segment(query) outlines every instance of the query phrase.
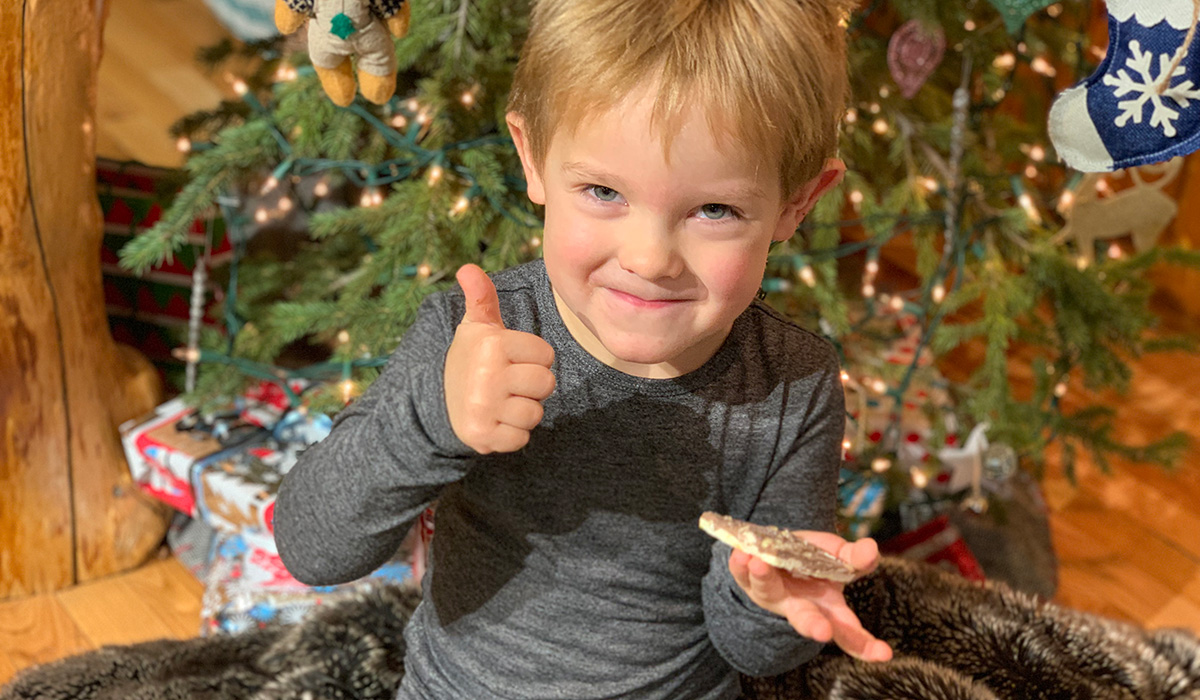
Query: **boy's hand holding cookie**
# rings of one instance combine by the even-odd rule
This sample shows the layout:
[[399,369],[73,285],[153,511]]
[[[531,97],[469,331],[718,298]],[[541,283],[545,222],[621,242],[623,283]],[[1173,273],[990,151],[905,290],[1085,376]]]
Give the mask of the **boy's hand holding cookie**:
[[551,368],[554,360],[554,349],[542,338],[533,334],[506,329],[501,318],[496,288],[484,271],[476,265],[464,265],[456,275],[465,295],[466,309],[446,356],[444,381],[446,403],[452,428],[462,442],[481,454],[517,451],[527,444],[532,430],[543,418],[542,401],[554,391],[555,379]]
[[822,642],[833,641],[849,655],[867,661],[885,661],[893,658],[890,646],[867,631],[845,601],[843,590],[847,582],[874,569],[879,559],[878,546],[870,537],[850,543],[833,533],[810,531],[789,531],[755,525],[707,512],[701,519],[700,527],[716,538],[734,547],[728,565],[733,578],[755,604],[786,619],[800,635]]

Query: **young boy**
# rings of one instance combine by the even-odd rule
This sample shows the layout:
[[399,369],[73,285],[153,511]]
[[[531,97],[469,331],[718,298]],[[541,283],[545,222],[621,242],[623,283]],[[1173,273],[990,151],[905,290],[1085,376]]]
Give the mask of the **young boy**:
[[879,557],[871,540],[848,543],[832,533],[844,410],[838,363],[830,345],[755,301],[771,242],[789,238],[820,196],[838,183],[845,167],[832,157],[845,96],[844,43],[837,10],[824,0],[541,0],[515,77],[508,120],[534,202],[545,205],[544,259],[488,277],[474,265],[459,270],[460,290],[430,296],[379,380],[339,416],[332,434],[305,454],[283,482],[275,516],[276,540],[287,567],[302,581],[324,585],[364,576],[394,554],[414,518],[437,500],[437,532],[422,602],[409,624],[402,698],[476,699],[501,698],[736,698],[739,672],[757,676],[784,673],[811,657],[830,639],[860,659],[887,660],[891,650],[864,630],[842,599],[842,585],[793,577],[711,539],[696,526],[703,510],[811,533],[811,540],[865,570]]

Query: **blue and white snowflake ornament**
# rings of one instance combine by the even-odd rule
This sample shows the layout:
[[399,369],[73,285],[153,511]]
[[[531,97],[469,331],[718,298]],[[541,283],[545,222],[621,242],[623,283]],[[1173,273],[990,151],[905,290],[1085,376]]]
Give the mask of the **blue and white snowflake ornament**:
[[1200,48],[1196,47],[1195,27],[1200,8],[1198,0],[1108,0],[1109,48],[1104,61],[1090,77],[1059,95],[1050,111],[1049,136],[1061,158],[1070,166],[1086,172],[1104,172],[1165,161],[1200,149]]

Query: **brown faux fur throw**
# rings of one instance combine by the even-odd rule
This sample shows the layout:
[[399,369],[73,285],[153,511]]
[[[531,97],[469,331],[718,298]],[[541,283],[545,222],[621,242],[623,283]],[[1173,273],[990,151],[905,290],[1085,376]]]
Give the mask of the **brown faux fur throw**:
[[[847,596],[868,629],[894,646],[897,658],[884,664],[867,664],[850,659],[832,647],[811,662],[781,677],[743,680],[746,700],[851,700],[1200,699],[1200,638],[1183,630],[1146,631],[1092,615],[1069,610],[999,584],[977,585],[932,567],[886,558],[875,573],[847,586]],[[24,671],[0,693],[0,699],[79,700],[281,700],[285,698],[392,700],[403,673],[403,627],[420,594],[409,588],[386,587],[320,607],[294,628],[273,627],[240,635],[109,647]]]

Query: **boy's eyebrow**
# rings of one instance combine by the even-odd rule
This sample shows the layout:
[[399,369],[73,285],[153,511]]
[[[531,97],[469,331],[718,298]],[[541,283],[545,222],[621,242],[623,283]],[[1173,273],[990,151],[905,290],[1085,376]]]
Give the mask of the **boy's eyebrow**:
[[[561,168],[563,172],[594,183],[602,183],[622,193],[628,189],[625,183],[619,176],[592,167],[585,163],[579,162],[564,162]],[[765,199],[767,195],[760,186],[747,184],[734,186],[727,189],[720,190],[718,198],[734,201],[743,201],[753,199]]]
[[619,191],[626,189],[624,181],[620,177],[602,170],[595,169],[587,164],[580,162],[564,162],[562,166],[562,171],[567,174],[571,174],[583,179],[594,182],[602,182],[607,184],[604,186],[610,186]]

